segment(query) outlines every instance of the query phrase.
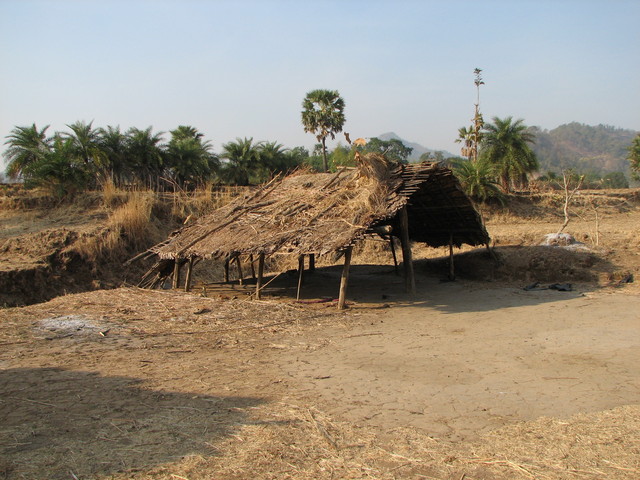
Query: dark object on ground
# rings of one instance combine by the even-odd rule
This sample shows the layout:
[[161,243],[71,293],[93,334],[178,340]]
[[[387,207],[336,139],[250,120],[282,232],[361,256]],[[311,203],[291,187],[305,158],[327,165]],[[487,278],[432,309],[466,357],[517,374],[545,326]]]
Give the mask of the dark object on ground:
[[540,286],[540,282],[536,282],[526,286],[522,289],[526,291],[541,290],[546,290],[569,291],[573,291],[572,284],[568,283],[561,284],[557,283],[546,286]]

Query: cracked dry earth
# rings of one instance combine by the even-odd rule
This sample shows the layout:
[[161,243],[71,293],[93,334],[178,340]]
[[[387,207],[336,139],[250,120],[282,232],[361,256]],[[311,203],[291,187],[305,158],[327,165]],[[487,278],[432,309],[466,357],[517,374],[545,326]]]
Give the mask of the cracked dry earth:
[[324,346],[302,353],[294,349],[280,357],[280,365],[292,383],[298,383],[302,395],[336,418],[384,430],[409,425],[439,439],[455,441],[473,441],[483,434],[505,425],[544,417],[566,418],[579,412],[596,412],[624,405],[640,403],[640,365],[637,360],[640,349],[640,296],[612,289],[589,291],[559,292],[551,290],[529,292],[514,288],[479,288],[459,283],[438,284],[422,285],[427,292],[416,303],[401,305],[363,316],[356,327],[324,327],[323,332]]

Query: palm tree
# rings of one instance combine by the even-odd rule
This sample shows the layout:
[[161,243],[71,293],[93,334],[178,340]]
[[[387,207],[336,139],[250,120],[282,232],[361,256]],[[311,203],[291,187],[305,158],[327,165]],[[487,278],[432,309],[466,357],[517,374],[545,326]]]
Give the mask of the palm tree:
[[80,121],[66,126],[71,129],[71,133],[62,133],[61,138],[71,140],[70,147],[70,154],[84,163],[87,172],[105,175],[107,175],[107,170],[105,167],[106,153],[102,150],[101,139],[101,130],[92,128],[92,122],[87,123]]
[[473,127],[460,127],[458,130],[458,138],[454,141],[457,143],[464,143],[461,152],[462,156],[466,157],[470,162],[473,157],[474,153],[473,149],[475,133]]
[[245,138],[243,139],[237,138],[235,142],[230,142],[223,145],[223,151],[220,157],[226,160],[222,169],[221,174],[228,183],[244,186],[249,185],[257,170],[260,165],[260,150],[263,146],[262,142],[253,143],[253,138]]
[[345,122],[344,109],[344,101],[340,96],[338,91],[326,90],[314,90],[308,92],[302,104],[303,108],[302,115],[302,123],[306,132],[315,134],[318,141],[322,143],[323,167],[324,172],[328,172],[328,167],[326,147],[326,137],[331,135],[331,139],[335,139],[335,134],[341,131]]
[[121,186],[125,183],[133,180],[133,173],[127,158],[127,135],[121,131],[119,126],[115,127],[107,126],[107,129],[99,129],[100,141],[100,146],[104,156],[104,168],[109,171],[110,178],[116,185]]
[[211,151],[211,142],[202,140],[203,134],[198,132],[194,127],[186,126],[180,126],[170,132],[172,137],[167,147],[167,163],[172,174],[177,183],[183,188],[187,182],[194,183],[208,179],[216,172],[219,166],[218,158]]
[[76,147],[72,139],[56,134],[51,149],[44,153],[41,158],[25,167],[25,184],[29,187],[42,187],[48,189],[51,193],[60,197],[73,193],[78,190],[86,188],[89,178],[89,174],[84,163],[75,156]]
[[263,171],[261,177],[261,181],[265,181],[275,174],[286,173],[298,167],[302,162],[301,152],[299,148],[292,150],[287,149],[281,144],[275,141],[264,143],[260,149],[260,167]]
[[7,175],[13,180],[21,176],[25,176],[25,169],[42,159],[45,154],[51,150],[52,146],[52,139],[46,136],[46,131],[49,127],[48,125],[39,130],[35,123],[29,127],[15,127],[8,136],[4,144],[9,146],[3,154],[8,163],[6,170]]
[[132,169],[139,181],[147,186],[159,189],[160,181],[160,177],[164,174],[165,164],[165,156],[162,148],[163,132],[152,134],[152,127],[142,130],[134,127],[128,130],[127,135],[127,158]]
[[479,201],[484,202],[493,198],[504,203],[504,197],[496,180],[496,171],[495,166],[482,157],[476,162],[469,160],[459,162],[454,164],[453,169],[456,176],[459,180],[466,194],[471,197]]
[[523,186],[528,185],[528,174],[538,170],[539,166],[535,155],[530,146],[535,140],[535,135],[527,130],[521,118],[513,122],[512,116],[501,119],[493,116],[493,123],[486,125],[481,154],[485,160],[496,166],[501,185],[505,192],[509,192],[512,184]]

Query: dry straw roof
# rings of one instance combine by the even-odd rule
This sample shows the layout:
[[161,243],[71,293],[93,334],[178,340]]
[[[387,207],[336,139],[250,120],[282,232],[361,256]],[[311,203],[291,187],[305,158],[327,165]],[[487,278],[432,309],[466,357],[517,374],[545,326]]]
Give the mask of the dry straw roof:
[[391,167],[378,155],[364,156],[359,169],[342,169],[339,173],[315,174],[300,171],[284,178],[277,178],[262,186],[249,196],[238,199],[172,234],[166,241],[151,250],[164,259],[199,257],[203,258],[222,257],[235,254],[323,254],[342,250],[365,236],[376,226],[396,224],[395,216],[407,205],[410,239],[434,246],[448,245],[452,237],[455,245],[467,244],[476,245],[488,243],[489,238],[477,212],[449,169],[434,163],[424,163]]

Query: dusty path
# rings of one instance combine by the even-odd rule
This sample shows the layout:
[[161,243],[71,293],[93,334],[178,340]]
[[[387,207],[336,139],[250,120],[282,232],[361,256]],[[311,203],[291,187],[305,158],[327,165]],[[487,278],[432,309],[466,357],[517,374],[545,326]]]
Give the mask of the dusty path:
[[414,303],[382,310],[349,326],[325,329],[322,336],[329,341],[328,345],[309,352],[280,356],[280,365],[290,378],[295,379],[306,396],[336,417],[360,424],[387,429],[409,425],[419,428],[431,436],[451,440],[467,440],[504,425],[545,416],[564,418],[579,412],[593,412],[640,402],[640,365],[637,360],[640,349],[640,296],[615,290],[560,292],[551,290],[527,292],[517,288],[481,288],[466,283],[444,284],[423,279],[422,289],[429,291]]

